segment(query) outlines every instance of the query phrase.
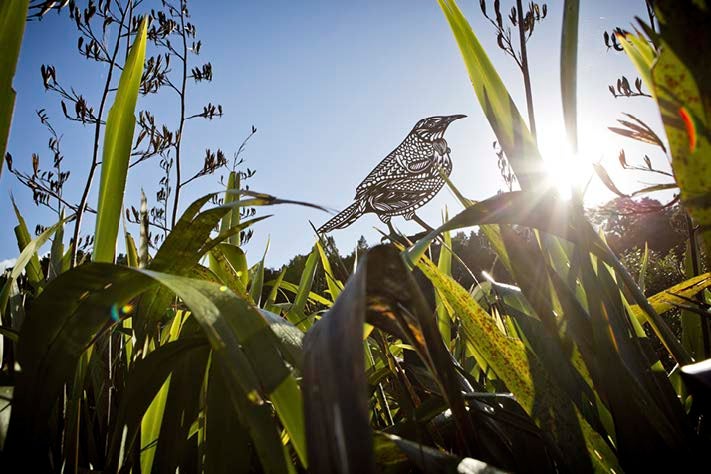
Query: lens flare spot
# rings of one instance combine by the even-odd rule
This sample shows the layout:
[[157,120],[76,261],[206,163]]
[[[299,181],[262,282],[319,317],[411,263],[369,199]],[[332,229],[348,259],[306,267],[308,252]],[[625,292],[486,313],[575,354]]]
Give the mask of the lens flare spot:
[[219,290],[222,292],[226,292],[228,288],[226,286],[222,285],[223,286],[220,286]]
[[122,305],[116,303],[111,306],[110,311],[110,316],[113,321],[120,321],[121,317],[129,314],[134,311],[134,306],[130,303]]
[[689,140],[689,148],[691,153],[694,153],[696,149],[697,139],[696,127],[693,119],[685,107],[681,107],[679,110],[679,114],[684,122]]

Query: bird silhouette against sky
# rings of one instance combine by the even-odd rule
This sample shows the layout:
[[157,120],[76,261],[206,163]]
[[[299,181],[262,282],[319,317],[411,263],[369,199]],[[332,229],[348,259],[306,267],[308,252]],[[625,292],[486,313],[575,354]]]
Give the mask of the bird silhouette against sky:
[[388,227],[391,233],[395,233],[390,219],[395,216],[402,216],[406,219],[415,221],[427,229],[432,229],[415,214],[415,210],[427,203],[438,193],[445,183],[443,175],[448,177],[452,170],[451,151],[444,137],[445,131],[454,120],[465,118],[465,115],[429,117],[418,121],[412,130],[405,138],[402,143],[383,159],[356,188],[355,202],[317,229],[320,234],[347,227],[365,213],[375,213]]

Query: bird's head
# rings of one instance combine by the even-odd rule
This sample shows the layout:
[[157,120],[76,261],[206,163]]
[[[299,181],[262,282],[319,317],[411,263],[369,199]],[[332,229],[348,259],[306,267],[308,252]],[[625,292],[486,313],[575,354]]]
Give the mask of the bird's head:
[[417,122],[412,131],[416,133],[422,138],[429,141],[433,141],[436,139],[441,139],[450,123],[455,120],[465,118],[467,115],[452,115],[450,116],[436,116],[423,119]]

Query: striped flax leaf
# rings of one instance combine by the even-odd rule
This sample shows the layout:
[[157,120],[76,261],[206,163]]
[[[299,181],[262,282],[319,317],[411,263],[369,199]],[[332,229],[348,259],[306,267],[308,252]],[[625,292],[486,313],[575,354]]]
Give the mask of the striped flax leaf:
[[[542,430],[550,436],[563,453],[568,453],[566,460],[569,468],[576,472],[615,468],[619,472],[615,455],[605,441],[588,423],[570,400],[552,380],[534,354],[528,351],[522,342],[506,337],[496,326],[490,315],[474,301],[466,291],[449,277],[444,275],[430,262],[423,260],[418,266],[451,304],[462,323],[465,337],[477,350]],[[587,453],[587,457],[573,457],[570,453]]]
[[240,247],[227,243],[221,243],[214,247],[209,253],[209,262],[210,270],[214,272],[221,280],[225,284],[241,293],[246,293],[249,275],[248,274],[247,261],[246,256]]
[[[272,286],[272,288],[279,283],[279,288],[289,292],[295,295],[299,293],[300,285],[296,285],[292,283],[285,281],[280,281],[280,283],[278,279],[264,283],[268,286]],[[307,301],[321,304],[328,308],[332,306],[333,302],[319,294],[312,291],[309,291],[307,295]]]
[[711,207],[709,197],[709,184],[711,180],[711,167],[707,158],[711,152],[711,66],[711,34],[707,27],[711,20],[711,13],[707,1],[689,2],[677,2],[670,0],[661,0],[653,4],[659,24],[659,34],[654,34],[654,40],[659,51],[658,57],[644,39],[638,36],[629,35],[621,41],[628,55],[646,82],[658,104],[670,149],[672,167],[675,180],[679,187],[681,200],[696,224],[700,227],[708,262],[711,254]]

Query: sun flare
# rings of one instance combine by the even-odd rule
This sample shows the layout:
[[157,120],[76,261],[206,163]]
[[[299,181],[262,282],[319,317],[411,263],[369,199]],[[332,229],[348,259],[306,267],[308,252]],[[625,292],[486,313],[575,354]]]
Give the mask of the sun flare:
[[594,179],[595,174],[592,164],[613,153],[614,146],[603,133],[597,134],[590,130],[581,130],[580,144],[578,152],[574,152],[564,132],[551,128],[544,128],[539,132],[538,139],[539,149],[544,162],[544,169],[552,188],[565,200],[570,200],[575,190],[584,193],[584,201],[589,204],[599,204],[611,197],[609,192]]

